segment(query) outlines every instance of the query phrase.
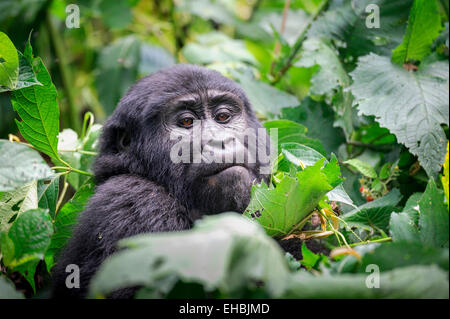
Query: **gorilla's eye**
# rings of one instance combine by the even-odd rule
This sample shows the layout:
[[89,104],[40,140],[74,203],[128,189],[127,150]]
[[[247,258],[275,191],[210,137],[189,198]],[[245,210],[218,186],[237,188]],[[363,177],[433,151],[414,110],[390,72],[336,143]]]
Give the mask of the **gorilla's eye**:
[[226,113],[220,113],[216,115],[215,120],[220,123],[224,123],[228,121],[230,119],[230,115]]
[[191,117],[186,117],[181,119],[180,118],[179,125],[186,128],[187,128],[191,127],[193,124],[194,119]]

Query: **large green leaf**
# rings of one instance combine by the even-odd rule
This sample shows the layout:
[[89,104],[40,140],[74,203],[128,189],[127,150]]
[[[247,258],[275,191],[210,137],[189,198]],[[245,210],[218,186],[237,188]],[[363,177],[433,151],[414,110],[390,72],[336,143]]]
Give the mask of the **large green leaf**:
[[419,203],[419,208],[420,212],[419,217],[419,223],[421,239],[424,245],[436,247],[449,247],[449,212],[447,207],[444,202],[444,195],[442,191],[438,190],[433,179],[430,179],[427,187]]
[[34,180],[46,179],[54,175],[50,168],[39,154],[39,153],[27,146],[18,143],[14,143],[4,140],[0,140],[0,191],[11,191],[21,186]]
[[356,99],[360,113],[375,116],[380,125],[387,128],[396,136],[398,141],[408,147],[410,152],[418,156],[421,164],[429,175],[434,176],[441,168],[445,155],[446,137],[441,125],[448,125],[449,119],[449,104],[448,100],[449,92],[449,66],[447,61],[423,61],[417,72],[407,71],[401,67],[394,64],[386,57],[370,54],[359,59],[358,66],[351,74],[354,81],[351,90]]
[[339,167],[336,158],[323,166],[325,159],[323,158],[313,165],[306,167],[303,171],[297,172],[295,179],[286,174],[276,186],[275,188],[269,188],[264,182],[258,185],[252,186],[250,202],[243,215],[262,225],[269,236],[280,236],[288,234],[294,227],[311,213],[325,195],[335,187],[341,183]]
[[404,212],[402,213],[391,213],[389,227],[392,239],[395,242],[420,242],[420,238],[419,231],[412,217]]
[[[315,150],[307,146],[295,143],[284,143],[281,147],[282,153],[284,156],[283,162],[285,160],[299,167],[303,166],[309,166],[313,165],[318,161],[325,157]],[[342,184],[340,184],[332,190],[326,194],[329,200],[339,202],[355,207],[352,200],[347,193],[344,188]],[[280,163],[280,167],[281,165],[284,163]]]
[[351,159],[344,162],[344,164],[347,164],[358,170],[359,172],[365,176],[373,179],[377,178],[377,174],[374,168],[368,163],[363,161],[356,158],[355,159]]
[[366,283],[368,278],[371,273],[361,274],[327,275],[317,276],[306,273],[300,273],[292,278],[288,290],[282,297],[289,298],[353,298],[357,299],[366,298],[439,298],[448,299],[449,293],[448,272],[441,269],[436,266],[411,266],[396,269],[388,272],[380,273],[380,283],[379,288],[375,288],[369,289]]
[[379,265],[378,266],[381,272],[387,271],[402,267],[414,265],[436,265],[440,267],[444,270],[448,271],[449,267],[449,253],[448,249],[440,249],[432,247],[427,247],[418,242],[395,242],[393,243],[385,243],[377,246],[373,249],[365,253],[361,261],[359,268],[359,272],[364,272],[367,266],[371,264]]
[[374,201],[366,203],[351,211],[341,216],[349,225],[354,226],[368,227],[379,228],[386,232],[388,228],[391,213],[396,211],[396,206],[400,201],[402,197],[398,189],[393,189],[386,195]]
[[438,35],[441,29],[441,19],[438,4],[436,0],[415,0],[411,9],[405,36],[404,36],[403,41],[393,52],[392,57],[392,61],[401,65],[406,62],[420,61],[424,57],[430,52],[432,44]]
[[301,105],[294,108],[285,108],[282,110],[280,118],[294,121],[303,125],[308,128],[307,136],[321,140],[327,154],[333,153],[337,154],[339,146],[346,140],[342,130],[333,126],[334,120],[334,113],[332,108],[323,102],[317,102],[308,97],[307,97],[301,101]]
[[140,58],[141,43],[139,39],[133,36],[129,36],[117,39],[114,43],[102,49],[98,59],[98,66],[96,72],[96,82],[98,90],[98,95],[101,103],[108,114],[112,113],[120,99],[127,91],[132,84],[134,84],[137,78]]
[[298,106],[300,103],[297,97],[259,80],[255,79],[252,75],[245,73],[234,71],[231,74],[234,80],[237,80],[247,95],[255,111],[269,118],[279,114],[282,108]]
[[16,121],[18,128],[25,139],[37,149],[53,158],[58,159],[57,146],[57,138],[59,131],[59,110],[57,102],[57,92],[51,80],[50,76],[41,59],[37,58],[37,64],[34,69],[38,80],[42,85],[35,85],[17,90],[12,92],[11,97],[12,104],[22,121]]
[[[335,40],[339,43],[345,43],[342,54],[356,57],[364,55],[372,52],[383,55],[390,55],[392,49],[396,47],[402,40],[404,33],[409,10],[413,0],[360,0],[356,1],[344,0],[332,0],[330,4],[329,9],[322,14],[312,25],[308,33],[308,38],[317,37],[326,38]],[[366,21],[369,13],[364,12],[369,4],[377,5],[379,9],[380,28],[367,28]]]
[[49,213],[53,219],[55,216],[59,192],[59,182],[61,176],[57,175],[50,179],[42,180],[38,181],[37,186],[38,203],[38,207],[44,209],[48,209]]
[[255,287],[255,284],[263,282],[266,290],[270,296],[277,296],[281,294],[288,278],[289,271],[286,261],[278,244],[269,237],[265,233],[257,224],[251,222],[235,213],[226,213],[218,215],[205,217],[196,223],[192,230],[180,232],[162,233],[155,233],[133,237],[120,242],[120,246],[127,249],[121,251],[104,262],[91,282],[90,287],[90,295],[95,297],[101,295],[105,295],[119,288],[133,287],[139,285],[158,289],[160,279],[176,276],[182,280],[197,283],[201,283],[207,291],[219,289],[223,296],[232,297],[241,297],[246,289]]
[[29,210],[19,215],[9,230],[8,237],[13,245],[14,249],[14,256],[5,256],[3,251],[4,259],[8,261],[5,265],[9,268],[20,272],[25,277],[35,291],[34,275],[38,261],[44,259],[44,255],[50,243],[53,232],[53,227],[52,220],[47,210],[39,209]]
[[311,67],[315,65],[319,65],[319,70],[312,76],[310,91],[312,95],[323,95],[332,93],[332,90],[339,86],[346,87],[350,84],[350,80],[339,59],[338,52],[330,45],[323,40],[316,38],[306,40],[303,44],[301,59],[295,63],[296,66],[303,67]]
[[0,92],[11,90],[15,88],[18,77],[19,71],[19,59],[17,51],[13,43],[5,33],[0,32]]

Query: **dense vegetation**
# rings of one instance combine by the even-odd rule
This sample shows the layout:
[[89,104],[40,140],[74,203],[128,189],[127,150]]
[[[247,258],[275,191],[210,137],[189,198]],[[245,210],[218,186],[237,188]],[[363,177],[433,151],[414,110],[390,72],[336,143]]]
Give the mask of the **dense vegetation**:
[[[0,298],[47,297],[51,280],[50,271],[73,226],[95,188],[91,171],[102,121],[111,113],[121,96],[139,78],[180,61],[208,66],[237,81],[244,88],[266,129],[278,128],[278,158],[269,185],[263,183],[252,188],[252,200],[242,216],[231,212],[201,219],[190,232],[150,234],[122,240],[120,246],[126,248],[105,262],[91,283],[90,297],[101,297],[118,288],[142,285],[137,297],[217,297],[388,298],[448,298],[449,256],[449,163],[448,146],[449,126],[448,1],[428,0],[234,0],[120,1],[90,0],[76,1],[80,10],[80,28],[66,28],[66,0],[5,1],[0,4],[0,253]],[[284,253],[274,239],[296,243],[300,259]],[[307,243],[317,241],[331,253],[313,253]],[[379,269],[379,289],[376,277]]]

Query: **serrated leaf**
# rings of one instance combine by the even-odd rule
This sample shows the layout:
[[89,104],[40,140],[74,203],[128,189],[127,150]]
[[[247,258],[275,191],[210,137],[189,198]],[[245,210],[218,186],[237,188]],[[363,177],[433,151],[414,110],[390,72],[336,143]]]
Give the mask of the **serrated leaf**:
[[53,158],[58,159],[57,146],[57,138],[59,131],[59,108],[57,102],[57,92],[51,80],[50,76],[41,59],[38,57],[38,65],[34,68],[38,81],[43,85],[35,85],[11,92],[11,101],[14,109],[21,118],[20,122],[16,120],[17,125],[24,138],[37,149]]
[[270,188],[264,183],[259,184],[252,187],[250,203],[244,213],[245,216],[255,221],[264,227],[268,235],[273,236],[277,236],[286,235],[291,229],[312,212],[322,198],[342,181],[339,176],[340,174],[339,168],[336,162],[327,163],[323,166],[325,159],[323,158],[313,165],[305,168],[303,171],[297,172],[296,178],[285,175],[275,188]]
[[[285,157],[285,160],[290,162],[297,166],[302,166],[300,165],[309,166],[313,165],[320,159],[324,158],[322,154],[311,148],[307,146],[295,143],[286,143],[281,146],[282,153]],[[355,207],[352,200],[347,193],[344,188],[342,184],[340,184],[332,190],[326,194],[329,200],[344,203],[351,206]]]
[[407,62],[420,61],[430,52],[432,44],[438,35],[441,29],[441,19],[438,5],[436,0],[415,0],[411,9],[405,36],[404,36],[403,41],[393,52],[392,57],[392,61],[401,65]]
[[387,232],[391,213],[396,211],[395,207],[400,201],[402,197],[398,189],[393,189],[386,195],[374,201],[366,203],[351,211],[341,216],[348,224],[354,226],[378,228],[382,229],[382,230]]
[[444,202],[444,194],[437,188],[433,179],[430,179],[426,189],[419,203],[420,214],[419,215],[419,223],[421,239],[424,245],[435,247],[449,247],[449,212]]
[[358,66],[351,74],[354,82],[351,88],[360,112],[365,115],[373,115],[382,127],[386,127],[396,136],[398,141],[408,147],[410,152],[418,156],[422,166],[430,176],[435,176],[440,169],[445,157],[445,144],[447,140],[441,124],[448,124],[449,120],[448,100],[449,92],[449,66],[447,61],[428,62],[424,60],[417,72],[409,72],[401,67],[391,63],[389,58],[372,54],[359,58]]
[[302,47],[302,54],[300,60],[294,64],[295,66],[302,67],[311,67],[318,64],[320,67],[318,71],[312,76],[310,91],[312,95],[334,95],[333,89],[339,86],[346,87],[350,84],[350,80],[339,59],[338,52],[329,45],[323,40],[316,38],[305,40]]
[[359,172],[365,176],[373,179],[377,178],[377,174],[374,168],[368,163],[355,158],[356,159],[351,159],[344,162],[346,164],[350,165],[354,168],[358,170]]
[[27,146],[17,143],[13,143],[6,140],[0,140],[0,191],[11,191],[21,186],[34,180],[38,180],[50,178],[54,174],[50,168],[39,154],[34,150]]

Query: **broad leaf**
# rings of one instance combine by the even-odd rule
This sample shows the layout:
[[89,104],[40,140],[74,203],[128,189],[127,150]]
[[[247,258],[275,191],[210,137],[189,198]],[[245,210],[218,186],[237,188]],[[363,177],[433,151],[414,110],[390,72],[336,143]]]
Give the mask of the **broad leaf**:
[[34,70],[38,80],[43,85],[35,85],[18,90],[12,92],[11,99],[14,109],[20,117],[21,121],[16,121],[18,128],[25,139],[37,149],[53,158],[58,159],[57,146],[57,136],[59,132],[59,108],[57,102],[57,92],[51,80],[50,76],[41,59],[38,58],[38,63]]
[[419,231],[414,221],[411,216],[406,213],[391,213],[389,227],[392,239],[395,242],[420,242],[420,238]]
[[444,202],[444,195],[441,191],[437,189],[436,185],[433,179],[430,179],[426,189],[419,203],[420,214],[419,215],[419,223],[421,239],[424,245],[436,247],[449,247],[449,212],[447,207]]
[[390,216],[392,212],[397,211],[396,206],[400,201],[402,197],[398,189],[393,189],[386,195],[374,201],[365,204],[341,216],[350,226],[371,227],[377,229],[382,229],[383,231],[387,231],[389,226]]
[[351,89],[361,114],[375,116],[380,125],[387,128],[396,136],[398,141],[408,147],[410,152],[418,156],[422,166],[430,176],[435,176],[442,166],[445,155],[445,145],[447,140],[441,124],[449,124],[449,104],[448,100],[449,92],[449,63],[445,61],[430,62],[424,61],[417,72],[410,72],[390,62],[389,58],[371,54],[359,59],[358,66],[351,74],[354,81]]
[[304,170],[297,173],[295,178],[285,175],[275,188],[269,188],[264,182],[258,185],[252,186],[250,202],[243,215],[262,225],[269,236],[280,236],[288,234],[294,227],[311,213],[325,195],[335,187],[341,183],[340,172],[336,158],[322,167],[325,160],[324,157],[312,166],[308,166]]
[[18,143],[14,143],[4,140],[0,140],[0,191],[11,191],[21,186],[34,180],[46,179],[54,175],[50,168],[39,154],[39,153],[27,146]]
[[91,282],[90,296],[97,296],[106,295],[116,289],[141,285],[158,289],[162,278],[167,278],[173,276],[185,281],[202,284],[207,292],[218,288],[223,296],[234,297],[242,297],[246,289],[254,287],[257,282],[263,282],[266,290],[270,296],[279,296],[284,289],[289,272],[283,253],[277,243],[267,236],[259,226],[234,213],[226,213],[218,215],[205,217],[196,223],[193,229],[188,231],[165,233],[156,233],[138,236],[120,241],[120,246],[126,248],[110,258],[103,264]]
[[58,175],[50,179],[42,180],[38,181],[37,186],[38,203],[38,207],[44,209],[48,209],[49,212],[52,219],[55,217],[57,203],[58,199],[59,191],[59,182],[60,176]]
[[415,0],[411,9],[405,36],[404,36],[403,41],[393,52],[392,57],[392,61],[401,65],[407,62],[420,61],[430,52],[431,46],[441,30],[441,19],[438,4],[436,0]]

